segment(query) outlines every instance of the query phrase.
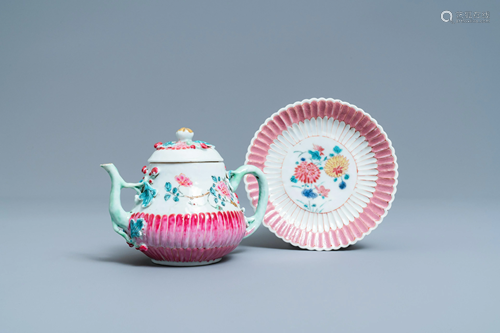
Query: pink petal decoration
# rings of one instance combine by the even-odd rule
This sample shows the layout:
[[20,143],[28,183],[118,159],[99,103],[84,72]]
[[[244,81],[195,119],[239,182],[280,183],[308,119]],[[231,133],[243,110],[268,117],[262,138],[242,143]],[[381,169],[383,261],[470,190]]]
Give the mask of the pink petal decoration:
[[[246,164],[253,165],[264,171],[266,160],[270,153],[271,145],[284,131],[288,131],[294,125],[304,124],[304,120],[323,124],[322,130],[327,129],[328,120],[343,122],[344,127],[359,132],[359,141],[355,136],[350,142],[357,157],[357,161],[367,161],[356,169],[359,175],[360,169],[367,170],[373,179],[364,182],[374,183],[368,192],[366,186],[360,183],[358,178],[359,193],[364,193],[365,202],[355,198],[354,203],[362,203],[364,207],[354,204],[346,206],[344,211],[339,211],[338,216],[342,218],[342,222],[331,220],[321,213],[318,220],[321,227],[312,229],[305,227],[300,223],[292,223],[288,220],[290,215],[283,217],[277,208],[283,205],[280,200],[270,200],[263,224],[280,238],[292,245],[311,250],[334,250],[351,245],[362,239],[379,225],[390,209],[396,192],[398,173],[397,159],[391,142],[382,128],[372,117],[361,109],[351,104],[339,100],[319,98],[306,100],[289,105],[281,109],[270,117],[260,128],[256,133],[249,147],[246,157]],[[255,208],[258,198],[258,187],[256,179],[252,176],[247,176],[245,180],[246,188],[251,203]],[[355,150],[362,142],[366,142],[366,146]],[[306,129],[306,137],[311,137]],[[347,129],[341,135],[346,135]]]

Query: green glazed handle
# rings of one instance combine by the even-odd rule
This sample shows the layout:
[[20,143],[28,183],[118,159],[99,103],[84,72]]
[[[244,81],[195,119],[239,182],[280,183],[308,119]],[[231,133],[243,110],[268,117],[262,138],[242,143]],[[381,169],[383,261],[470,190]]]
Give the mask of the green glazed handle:
[[247,225],[246,231],[245,238],[253,234],[260,225],[263,219],[267,208],[268,200],[268,186],[265,174],[261,170],[254,166],[250,165],[243,165],[236,170],[229,172],[229,177],[231,185],[235,192],[239,184],[245,175],[250,174],[256,177],[259,187],[259,197],[257,207],[254,215],[250,217],[245,217]]

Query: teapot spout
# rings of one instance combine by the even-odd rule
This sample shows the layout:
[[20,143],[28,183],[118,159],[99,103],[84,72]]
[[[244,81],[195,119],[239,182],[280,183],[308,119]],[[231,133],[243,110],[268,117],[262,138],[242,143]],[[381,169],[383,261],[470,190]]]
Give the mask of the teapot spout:
[[106,164],[101,164],[101,167],[107,171],[111,179],[111,188],[109,206],[109,210],[114,230],[120,235],[130,244],[130,238],[126,231],[128,228],[129,220],[131,213],[125,211],[122,207],[120,197],[122,188],[134,188],[138,194],[144,185],[141,183],[132,184],[130,183],[126,183],[120,175],[116,167],[111,163]]

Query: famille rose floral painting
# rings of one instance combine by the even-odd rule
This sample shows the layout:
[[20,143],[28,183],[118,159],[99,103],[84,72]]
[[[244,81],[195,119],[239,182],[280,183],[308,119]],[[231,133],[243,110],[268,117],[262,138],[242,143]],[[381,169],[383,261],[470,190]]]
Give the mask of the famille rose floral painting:
[[227,178],[222,179],[221,177],[212,176],[213,185],[205,192],[199,195],[191,196],[185,193],[187,191],[193,186],[193,182],[185,175],[182,173],[174,177],[174,178],[177,183],[177,186],[173,186],[171,182],[165,182],[165,187],[166,193],[163,200],[168,201],[171,197],[176,203],[182,198],[187,198],[189,204],[193,205],[197,204],[195,200],[206,197],[206,202],[214,208],[218,210],[222,210],[226,204],[231,204],[237,207],[238,200],[236,196],[230,188],[230,184]]
[[[203,205],[207,203],[214,208],[220,211],[228,204],[238,207],[239,201],[235,193],[233,193],[228,177],[221,177],[211,176],[212,186],[201,194],[193,195],[192,192],[200,192],[191,179],[183,173],[174,176],[174,182],[166,182],[164,186],[165,192],[164,201],[169,201],[171,198],[174,203],[178,202],[183,198],[187,199],[189,204],[194,205]],[[150,172],[145,165],[142,170],[144,177],[140,182],[144,184],[137,198],[138,201],[142,202],[142,207],[144,208],[149,206],[158,193],[158,189],[153,188],[154,181],[159,173],[159,169],[155,166]]]
[[[270,116],[254,135],[246,156],[246,163],[260,168],[266,175],[269,185],[269,196],[268,209],[263,222],[272,232],[285,241],[302,248],[318,250],[333,250],[352,245],[376,228],[391,206],[396,190],[398,171],[397,159],[391,142],[382,128],[370,115],[354,105],[335,99],[315,98],[290,104]],[[257,180],[250,177],[244,180],[251,201],[254,206],[259,198]]]
[[[336,144],[331,151],[326,151],[324,147],[313,143],[312,148],[304,151],[297,150],[293,152],[298,158],[293,174],[289,180],[293,183],[292,187],[300,189],[302,199],[296,199],[302,206],[305,210],[319,213],[323,211],[323,205],[335,195],[335,191],[342,191],[348,186],[347,183],[350,177],[348,173],[349,161],[342,153],[342,149]],[[321,175],[327,175],[329,178],[324,177],[320,180]]]

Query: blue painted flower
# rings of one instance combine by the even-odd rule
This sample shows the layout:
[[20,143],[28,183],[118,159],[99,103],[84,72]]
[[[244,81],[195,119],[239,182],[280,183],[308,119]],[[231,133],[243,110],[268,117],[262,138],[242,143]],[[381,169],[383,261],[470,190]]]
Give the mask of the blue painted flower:
[[344,176],[345,181],[346,180],[348,180],[350,176],[347,174]]
[[290,180],[294,183],[297,183],[298,181],[295,177],[294,175],[293,175]]
[[148,183],[144,183],[144,187],[141,194],[139,195],[139,199],[142,200],[142,206],[145,207],[149,206],[151,204],[152,200],[156,195],[157,194],[157,190],[151,187]]
[[133,218],[130,222],[130,237],[133,238],[141,237],[143,233],[142,231],[146,224],[143,218],[138,218],[137,220],[133,220]]
[[335,153],[339,154],[342,150],[339,146],[335,146],[333,150],[334,150]]
[[340,190],[341,189],[345,189],[346,188],[346,184],[343,180],[339,185]]
[[301,158],[301,161],[305,161],[305,158]]
[[313,190],[314,189],[305,189],[302,191],[302,195],[308,198],[314,199],[315,198],[318,196]]
[[311,158],[314,160],[321,160],[320,152],[319,151],[315,151],[309,150],[309,154],[311,154]]

